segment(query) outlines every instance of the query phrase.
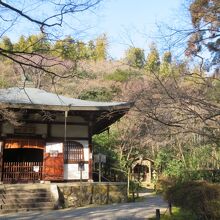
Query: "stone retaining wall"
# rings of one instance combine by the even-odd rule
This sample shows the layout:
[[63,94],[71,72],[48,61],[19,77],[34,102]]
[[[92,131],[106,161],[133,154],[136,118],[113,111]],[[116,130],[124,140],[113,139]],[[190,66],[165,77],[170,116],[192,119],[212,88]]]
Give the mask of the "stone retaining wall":
[[127,187],[126,183],[88,183],[82,182],[84,183],[63,183],[57,184],[59,193],[59,201],[60,205],[64,208],[73,207],[85,206],[91,204],[104,204],[115,203],[126,202],[127,200]]

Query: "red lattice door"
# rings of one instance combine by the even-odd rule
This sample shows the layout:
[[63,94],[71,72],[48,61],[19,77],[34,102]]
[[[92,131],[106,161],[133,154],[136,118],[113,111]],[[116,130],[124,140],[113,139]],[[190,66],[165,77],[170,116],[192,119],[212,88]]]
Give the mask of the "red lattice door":
[[44,154],[44,155],[43,176],[44,180],[56,181],[63,180],[64,173],[64,169],[63,150],[63,143],[47,143],[46,146]]

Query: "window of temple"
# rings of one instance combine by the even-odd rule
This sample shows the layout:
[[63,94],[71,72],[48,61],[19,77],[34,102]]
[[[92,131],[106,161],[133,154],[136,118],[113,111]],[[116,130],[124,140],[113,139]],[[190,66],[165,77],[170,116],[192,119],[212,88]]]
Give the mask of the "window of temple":
[[65,145],[64,146],[64,163],[77,163],[81,161],[84,161],[84,156],[83,145],[77,142],[73,141],[66,141]]

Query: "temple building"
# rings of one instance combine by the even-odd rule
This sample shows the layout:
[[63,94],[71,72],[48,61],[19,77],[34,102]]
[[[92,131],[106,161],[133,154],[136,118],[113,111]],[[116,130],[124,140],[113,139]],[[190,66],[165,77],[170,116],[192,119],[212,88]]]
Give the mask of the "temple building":
[[15,115],[16,121],[13,122],[2,117],[0,121],[0,182],[7,183],[19,183],[43,181],[79,181],[80,179],[86,181],[92,180],[92,160],[93,156],[92,141],[92,136],[102,132],[128,112],[132,103],[122,102],[99,102],[80,100],[62,96],[55,93],[51,93],[35,88],[15,88],[0,89],[0,102],[1,108],[10,118],[10,113]]

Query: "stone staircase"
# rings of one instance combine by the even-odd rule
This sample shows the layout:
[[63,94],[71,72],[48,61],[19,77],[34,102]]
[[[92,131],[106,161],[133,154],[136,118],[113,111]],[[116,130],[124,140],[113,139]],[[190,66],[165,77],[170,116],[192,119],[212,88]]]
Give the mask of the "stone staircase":
[[55,204],[53,200],[50,189],[50,184],[18,184],[14,185],[0,185],[0,214],[14,212],[36,211],[49,210],[51,210],[55,208]]

